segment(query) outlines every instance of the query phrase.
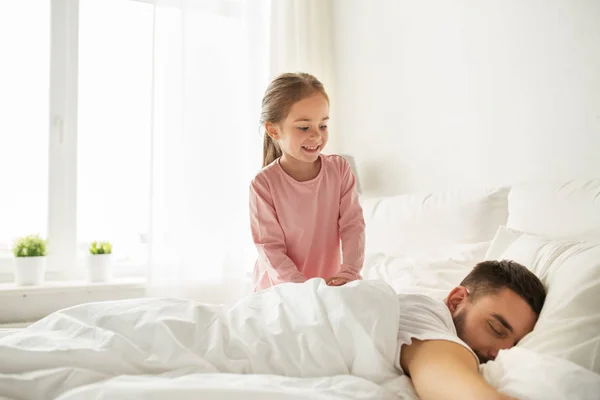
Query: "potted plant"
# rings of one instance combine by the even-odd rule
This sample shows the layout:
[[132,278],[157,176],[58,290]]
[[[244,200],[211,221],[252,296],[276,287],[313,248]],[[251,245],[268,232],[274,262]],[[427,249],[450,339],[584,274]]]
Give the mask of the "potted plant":
[[12,250],[15,257],[14,260],[15,282],[18,285],[38,285],[43,282],[46,268],[47,242],[38,235],[28,235],[17,239],[13,245]]
[[95,241],[90,244],[89,249],[90,254],[88,258],[88,276],[90,281],[95,282],[105,282],[110,280],[112,259],[112,246],[110,242],[104,241]]

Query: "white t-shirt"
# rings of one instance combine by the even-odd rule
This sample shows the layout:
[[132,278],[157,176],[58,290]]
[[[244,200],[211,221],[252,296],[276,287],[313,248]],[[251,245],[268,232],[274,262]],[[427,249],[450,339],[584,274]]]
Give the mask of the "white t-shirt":
[[456,343],[461,345],[468,349],[473,355],[479,364],[479,360],[475,354],[466,343],[459,339],[449,310],[444,302],[437,300],[425,295],[417,294],[398,294],[398,299],[400,307],[399,318],[399,326],[397,338],[398,347],[396,351],[395,366],[400,373],[404,374],[400,364],[400,353],[403,345],[411,343],[413,339],[422,340],[444,340]]

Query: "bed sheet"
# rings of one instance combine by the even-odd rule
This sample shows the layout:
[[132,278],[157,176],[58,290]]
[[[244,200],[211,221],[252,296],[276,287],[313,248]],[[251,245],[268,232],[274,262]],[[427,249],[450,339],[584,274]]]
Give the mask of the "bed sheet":
[[[0,398],[21,399],[163,399],[175,400],[192,398],[217,399],[378,399],[418,400],[409,379],[398,375],[393,367],[398,322],[396,293],[383,282],[355,282],[339,288],[327,287],[322,280],[312,280],[302,284],[289,284],[246,298],[229,309],[180,299],[141,299],[87,304],[59,311],[26,328],[0,338]],[[490,384],[520,400],[597,400],[600,392],[600,376],[565,360],[540,355],[524,349],[516,348],[501,352],[496,361],[482,365],[481,372]]]
[[180,400],[214,399],[223,400],[276,400],[394,400],[400,399],[397,390],[389,390],[384,387],[363,379],[348,375],[318,378],[297,378],[265,375],[211,374],[192,374],[174,378],[150,376],[122,376],[77,388],[60,396],[58,400],[113,399]]
[[477,263],[483,261],[492,241],[477,243],[467,244],[435,249],[425,252],[408,256],[391,256],[381,253],[367,253],[363,270],[363,278],[369,280],[377,280],[387,282],[397,293],[418,293],[425,294],[440,300],[445,298],[451,289],[457,285],[472,269]]

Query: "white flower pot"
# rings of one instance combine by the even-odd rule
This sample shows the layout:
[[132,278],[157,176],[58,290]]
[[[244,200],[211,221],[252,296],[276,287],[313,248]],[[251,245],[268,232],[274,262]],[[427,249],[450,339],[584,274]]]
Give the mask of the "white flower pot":
[[103,254],[99,255],[89,255],[87,261],[88,273],[88,277],[89,281],[94,282],[105,282],[109,281],[111,277],[112,261],[112,254]]
[[20,286],[29,285],[38,285],[43,283],[46,267],[46,256],[40,256],[36,257],[14,257],[14,265],[15,283]]

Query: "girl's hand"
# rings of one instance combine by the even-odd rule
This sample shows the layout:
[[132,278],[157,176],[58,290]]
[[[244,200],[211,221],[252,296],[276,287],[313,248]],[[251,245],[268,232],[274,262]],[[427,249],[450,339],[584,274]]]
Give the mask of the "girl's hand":
[[327,280],[326,283],[329,286],[341,286],[349,282],[349,280],[345,278],[337,277],[332,277]]

